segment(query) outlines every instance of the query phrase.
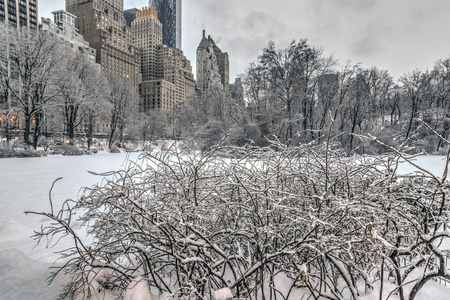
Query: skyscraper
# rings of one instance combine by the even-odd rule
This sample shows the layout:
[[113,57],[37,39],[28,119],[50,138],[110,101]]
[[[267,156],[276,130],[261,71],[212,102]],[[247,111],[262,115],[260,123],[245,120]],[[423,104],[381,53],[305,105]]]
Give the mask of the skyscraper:
[[127,27],[123,12],[123,0],[66,0],[66,10],[75,16],[75,25],[83,36],[96,51],[96,62],[100,64],[102,72],[109,74],[117,78],[124,78],[137,87],[140,81],[140,72],[139,54],[132,42],[132,32],[131,28]]
[[66,51],[75,53],[82,54],[87,58],[93,63],[97,62],[96,61],[96,50],[90,47],[89,44],[78,31],[78,30],[75,26],[75,21],[76,17],[69,13],[64,10],[59,10],[51,13],[54,15],[54,22],[51,21],[51,19],[42,18],[39,26],[39,30],[48,32],[52,36],[56,36],[60,39],[57,39],[66,46]]
[[221,77],[221,82],[225,90],[228,90],[229,84],[229,57],[227,52],[222,52],[222,51],[216,44],[212,38],[210,38],[210,41],[217,59],[217,64],[219,68],[219,72]]
[[152,8],[144,8],[136,12],[136,17],[131,25],[134,35],[133,40],[135,45],[140,49],[142,81],[140,85],[141,105],[141,110],[147,112],[151,110],[171,110],[175,108],[195,92],[195,82],[190,63],[180,49],[173,49],[163,44],[163,28],[161,23],[158,19],[158,13]]
[[161,21],[163,28],[163,44],[164,44],[174,49],[181,49],[181,45],[182,41],[181,39],[182,29],[182,0],[149,0],[149,6],[157,11],[159,20]]
[[158,18],[157,13],[154,9],[145,8],[137,11],[135,20],[130,24],[133,31],[133,44],[140,49],[141,64],[140,62],[141,69],[142,81],[146,81],[156,79],[156,46],[162,44],[162,25]]
[[203,32],[203,37],[197,49],[196,54],[197,87],[203,92],[207,93],[213,90],[220,89],[228,90],[229,84],[229,61],[228,54],[221,51],[221,50],[215,43],[211,36],[206,37],[204,29]]
[[137,8],[132,8],[124,11],[124,15],[126,22],[127,26],[130,27],[131,27],[132,22],[136,19],[136,17],[138,10]]
[[37,0],[0,0],[0,22],[5,22],[11,26],[20,27],[24,27],[33,29],[37,29],[38,25],[38,5]]

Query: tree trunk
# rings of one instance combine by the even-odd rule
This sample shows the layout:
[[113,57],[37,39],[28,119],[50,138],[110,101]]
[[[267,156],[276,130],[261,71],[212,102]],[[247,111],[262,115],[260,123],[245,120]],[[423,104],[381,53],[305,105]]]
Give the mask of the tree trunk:
[[35,123],[33,139],[33,147],[35,151],[37,149],[38,141],[40,134],[40,113],[37,113],[35,116]]
[[28,145],[30,144],[30,138],[29,140],[31,128],[31,117],[29,116],[25,116],[25,121],[24,138],[24,143]]
[[416,104],[415,100],[412,100],[412,109],[411,114],[407,131],[406,136],[406,138],[408,138],[410,134],[412,127],[413,121],[416,115],[416,109],[417,111]]
[[87,149],[90,150],[90,148],[92,141],[93,125],[93,123],[91,119],[88,124],[88,130],[86,136],[87,134]]

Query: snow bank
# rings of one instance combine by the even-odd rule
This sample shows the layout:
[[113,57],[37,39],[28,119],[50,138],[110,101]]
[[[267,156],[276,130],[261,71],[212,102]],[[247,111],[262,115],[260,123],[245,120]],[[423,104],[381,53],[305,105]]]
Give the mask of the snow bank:
[[5,300],[32,299],[56,299],[66,282],[62,279],[55,281],[49,287],[45,281],[50,275],[49,268],[59,256],[53,253],[71,245],[70,241],[62,241],[60,246],[45,249],[45,242],[34,248],[36,244],[31,237],[34,230],[38,230],[41,222],[48,222],[48,220],[37,216],[25,215],[24,211],[49,211],[48,193],[53,181],[58,177],[64,177],[55,185],[53,196],[55,207],[59,207],[62,202],[68,198],[76,199],[80,189],[85,186],[90,186],[101,181],[101,178],[90,174],[86,171],[104,172],[123,168],[128,157],[135,161],[140,153],[125,153],[114,155],[107,153],[100,153],[95,155],[74,157],[58,156],[52,156],[36,158],[12,158],[0,159],[0,165],[4,172],[0,173],[1,190],[0,195],[0,299]]
[[214,300],[231,300],[233,299],[233,295],[232,291],[228,288],[221,288],[223,289],[216,290],[214,293]]
[[131,282],[127,288],[127,290],[125,295],[124,300],[152,300],[152,297],[150,293],[150,289],[148,284],[146,280],[139,276]]
[[44,279],[50,276],[50,272],[49,267],[53,264],[40,262],[33,260],[24,255],[21,251],[14,249],[9,250],[0,251],[0,299],[5,300],[32,299],[57,299],[58,294],[62,291],[62,285],[66,283],[59,277],[54,281],[52,285],[48,286]]

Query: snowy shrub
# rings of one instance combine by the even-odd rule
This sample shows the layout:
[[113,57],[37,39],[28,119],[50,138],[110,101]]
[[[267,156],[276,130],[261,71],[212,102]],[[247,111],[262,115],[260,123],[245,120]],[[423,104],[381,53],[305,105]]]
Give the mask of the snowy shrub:
[[54,146],[52,149],[52,154],[56,154],[70,156],[75,156],[87,154],[87,152],[73,145],[67,144],[62,144],[60,145]]
[[46,138],[45,136],[40,136],[38,140],[38,145],[39,147],[43,147],[44,151],[48,151],[47,150],[49,147],[51,143],[51,140]]
[[14,153],[12,149],[5,143],[0,143],[0,158],[8,158],[13,157]]
[[25,149],[27,150],[22,150],[14,151],[14,157],[19,158],[39,157],[44,153],[30,149]]
[[14,139],[15,140],[11,140],[8,145],[8,143],[0,143],[0,158],[6,158],[15,157],[20,158],[35,157],[39,157],[45,154],[31,149],[21,141]]
[[[66,264],[56,270],[69,274],[73,280],[65,288],[62,298],[89,298],[101,288],[124,296],[129,286],[150,287],[162,294],[167,294],[174,298],[212,299],[224,291],[231,291],[235,297],[247,299],[300,299],[305,295],[314,299],[362,299],[378,281],[380,295],[386,277],[393,278],[400,299],[413,299],[426,282],[433,278],[450,278],[445,260],[449,252],[439,246],[450,237],[447,227],[450,216],[448,197],[450,187],[445,176],[439,178],[423,170],[416,176],[399,176],[396,172],[400,159],[410,161],[401,151],[394,149],[390,155],[370,158],[348,157],[326,145],[321,146],[309,145],[289,146],[272,141],[267,148],[245,148],[218,146],[206,153],[191,152],[174,146],[166,151],[143,154],[139,161],[124,170],[100,175],[109,177],[100,185],[87,188],[79,201],[68,200],[59,212],[37,213],[51,218],[55,222],[36,233],[37,240],[57,241],[61,235],[74,238],[74,246],[60,253]],[[71,227],[77,214],[93,241],[86,245]],[[136,279],[146,280],[141,285]]]
[[111,145],[109,150],[110,150],[111,153],[120,153],[120,151],[119,147],[115,145]]

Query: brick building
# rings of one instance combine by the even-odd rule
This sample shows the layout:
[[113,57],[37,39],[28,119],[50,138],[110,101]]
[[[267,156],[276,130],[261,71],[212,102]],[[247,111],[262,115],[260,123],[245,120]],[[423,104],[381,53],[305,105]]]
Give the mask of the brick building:
[[96,62],[101,65],[102,72],[106,73],[118,78],[122,78],[127,80],[137,88],[140,81],[140,68],[139,53],[132,42],[132,33],[130,28],[126,26],[123,8],[124,7],[123,0],[66,0],[66,10],[70,13],[76,16],[75,25],[83,36],[96,51]]

